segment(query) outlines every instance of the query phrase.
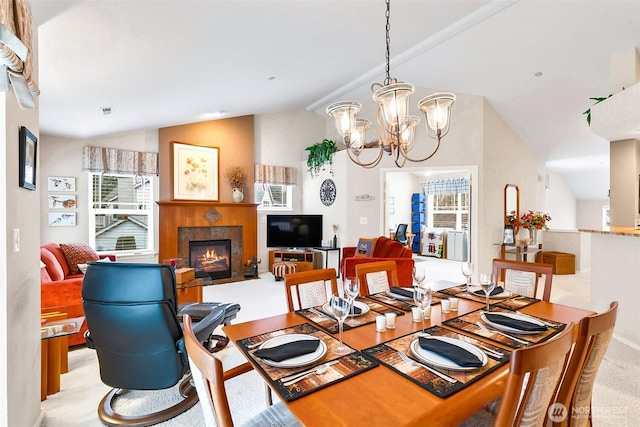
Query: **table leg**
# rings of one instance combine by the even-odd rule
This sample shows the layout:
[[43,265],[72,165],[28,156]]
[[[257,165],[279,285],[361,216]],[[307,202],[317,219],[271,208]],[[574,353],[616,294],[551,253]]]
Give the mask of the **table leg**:
[[61,361],[61,338],[52,338],[47,340],[48,351],[47,370],[47,394],[52,394],[57,393],[60,389]]
[[48,374],[47,370],[48,362],[47,364],[48,358],[48,345],[47,341],[42,341],[41,344],[41,401],[46,400],[47,396],[47,376]]

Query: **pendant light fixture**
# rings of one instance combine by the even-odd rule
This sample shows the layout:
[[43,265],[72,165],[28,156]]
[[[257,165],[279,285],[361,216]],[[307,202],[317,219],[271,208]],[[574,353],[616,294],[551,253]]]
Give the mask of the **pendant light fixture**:
[[[371,86],[373,100],[378,103],[377,120],[379,128],[374,127],[370,121],[356,118],[362,107],[359,101],[341,101],[329,105],[326,110],[327,114],[334,118],[339,137],[338,141],[346,147],[350,159],[355,163],[366,168],[374,167],[381,161],[384,151],[393,156],[396,166],[403,167],[407,160],[411,162],[421,162],[429,159],[438,151],[441,139],[449,131],[451,107],[456,98],[454,94],[446,92],[435,93],[424,98],[418,102],[418,109],[423,113],[428,135],[437,140],[434,150],[425,157],[414,159],[408,155],[414,144],[415,130],[420,121],[419,117],[410,115],[409,108],[410,98],[416,89],[409,83],[399,82],[390,76],[390,0],[386,0],[386,77],[383,84],[375,83]],[[379,150],[376,158],[369,162],[362,162],[359,157],[366,144],[365,135],[370,128],[377,134],[378,139],[374,146]]]

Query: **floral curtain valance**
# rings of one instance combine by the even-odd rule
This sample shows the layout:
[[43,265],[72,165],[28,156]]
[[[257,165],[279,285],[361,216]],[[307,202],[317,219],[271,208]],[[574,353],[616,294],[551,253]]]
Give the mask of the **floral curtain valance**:
[[89,172],[119,174],[146,175],[158,175],[158,153],[141,152],[109,148],[85,146],[83,150],[83,172]]
[[423,187],[425,194],[448,194],[469,193],[469,182],[467,178],[454,178],[452,179],[447,179],[428,181],[423,183]]
[[292,167],[274,166],[270,165],[256,164],[254,172],[256,183],[276,184],[283,185],[296,185],[297,169]]

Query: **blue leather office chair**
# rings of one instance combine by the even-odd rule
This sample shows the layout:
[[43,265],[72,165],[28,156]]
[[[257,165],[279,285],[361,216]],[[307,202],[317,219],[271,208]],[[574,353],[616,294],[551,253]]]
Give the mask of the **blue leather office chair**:
[[[179,312],[176,295],[175,274],[170,267],[162,264],[104,263],[89,263],[82,286],[83,305],[88,328],[85,338],[89,347],[97,351],[102,382],[114,388],[100,401],[98,412],[101,421],[108,426],[128,425],[143,426],[155,424],[177,416],[197,403],[198,397],[190,382],[188,359],[183,340],[182,326],[179,317],[187,313],[198,321],[193,327],[197,338],[207,349],[214,329],[225,321],[226,307],[217,303],[188,305]],[[177,383],[183,399],[170,408],[144,415],[124,415],[116,413],[113,408],[114,400],[128,390],[160,390],[172,387]]]

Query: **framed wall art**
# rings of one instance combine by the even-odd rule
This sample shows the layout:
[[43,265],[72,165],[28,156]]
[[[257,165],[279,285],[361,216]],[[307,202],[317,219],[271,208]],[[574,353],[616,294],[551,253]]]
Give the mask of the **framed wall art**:
[[76,212],[48,212],[48,226],[76,226]]
[[172,142],[172,153],[173,187],[172,200],[189,200],[218,201],[219,197],[219,147],[208,147],[176,142]]
[[76,208],[76,195],[54,194],[48,194],[48,209],[72,209]]
[[504,230],[503,240],[503,244],[508,245],[514,245],[515,243],[515,234],[514,227],[511,225],[505,225]]
[[47,189],[50,191],[59,191],[72,192],[76,191],[76,179],[72,177],[62,177],[52,176],[47,178]]
[[20,129],[19,138],[19,186],[32,191],[36,190],[36,171],[37,149],[37,139],[26,127],[22,126]]

